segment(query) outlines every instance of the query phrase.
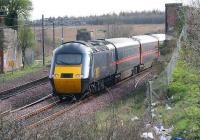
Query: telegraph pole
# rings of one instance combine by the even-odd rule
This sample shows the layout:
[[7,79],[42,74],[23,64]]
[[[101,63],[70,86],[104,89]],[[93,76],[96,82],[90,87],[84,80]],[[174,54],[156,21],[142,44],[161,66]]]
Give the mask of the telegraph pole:
[[62,20],[62,45],[64,42],[64,32],[63,29],[64,31],[63,26],[63,18]]
[[45,66],[45,54],[44,41],[44,15],[42,15],[42,50],[43,62],[43,66]]
[[53,49],[55,49],[55,23],[53,21]]

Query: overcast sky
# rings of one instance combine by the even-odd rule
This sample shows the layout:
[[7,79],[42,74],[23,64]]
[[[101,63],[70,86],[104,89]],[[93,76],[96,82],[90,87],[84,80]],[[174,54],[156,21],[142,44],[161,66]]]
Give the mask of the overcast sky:
[[96,15],[100,15],[106,13],[111,13],[113,12],[118,13],[121,11],[136,11],[151,10],[155,9],[162,10],[164,11],[165,7],[165,3],[183,2],[182,1],[184,0],[32,0],[34,10],[33,8],[31,19],[40,19],[43,13],[45,17],[72,16],[81,16]]

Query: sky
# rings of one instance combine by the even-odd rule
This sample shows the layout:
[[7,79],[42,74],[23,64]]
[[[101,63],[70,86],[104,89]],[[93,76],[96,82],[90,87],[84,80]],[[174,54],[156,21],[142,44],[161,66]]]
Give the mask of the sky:
[[138,11],[151,10],[156,9],[164,11],[165,7],[165,3],[183,2],[185,0],[32,0],[33,7],[33,11],[31,13],[31,19],[35,20],[36,19],[40,19],[43,13],[44,17],[73,16],[77,17],[79,16],[100,15],[110,13],[114,13],[112,12],[118,13],[121,11],[126,11],[124,12],[133,11]]

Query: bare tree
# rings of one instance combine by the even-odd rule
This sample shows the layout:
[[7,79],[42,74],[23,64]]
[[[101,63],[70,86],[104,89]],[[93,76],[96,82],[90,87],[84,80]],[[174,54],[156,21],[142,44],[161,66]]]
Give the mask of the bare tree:
[[23,67],[24,67],[26,63],[25,58],[26,49],[32,47],[33,47],[35,42],[34,41],[34,35],[32,29],[26,25],[22,23],[21,25],[20,23],[20,27],[18,32],[19,44],[20,47],[22,51],[22,61]]

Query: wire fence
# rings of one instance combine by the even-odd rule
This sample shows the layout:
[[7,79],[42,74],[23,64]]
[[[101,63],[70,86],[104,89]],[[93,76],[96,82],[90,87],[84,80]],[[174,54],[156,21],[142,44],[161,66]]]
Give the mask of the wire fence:
[[[154,80],[150,81],[147,82],[147,90],[146,94],[147,98],[148,108],[147,110],[150,117],[150,121],[153,123],[160,123],[159,117],[159,113],[157,112],[156,111],[155,106],[160,103],[162,103],[166,105],[169,105],[168,99],[167,94],[168,87],[173,78],[172,75],[176,65],[176,63],[179,57],[179,53],[182,45],[181,40],[186,38],[186,27],[184,27],[179,37],[175,43],[174,45],[176,46],[171,54],[171,58],[166,66],[166,67]],[[171,47],[173,46],[169,46],[167,47]]]

